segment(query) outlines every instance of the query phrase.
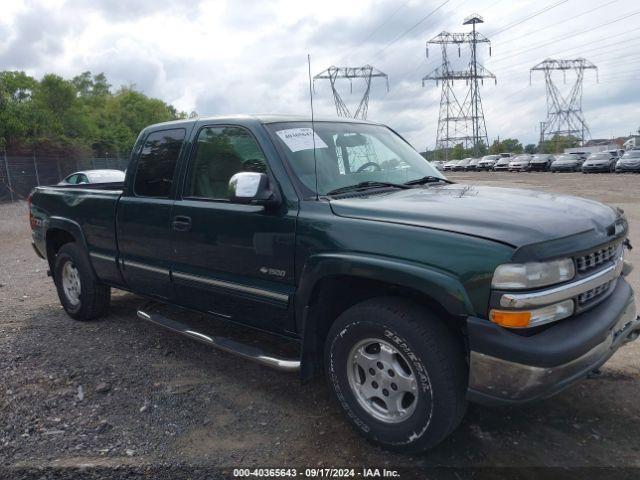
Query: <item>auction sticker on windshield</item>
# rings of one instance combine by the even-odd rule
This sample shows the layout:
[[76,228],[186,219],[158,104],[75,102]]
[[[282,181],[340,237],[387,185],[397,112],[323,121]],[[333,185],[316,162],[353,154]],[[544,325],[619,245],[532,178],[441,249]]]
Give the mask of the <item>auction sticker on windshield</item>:
[[[276,133],[283,141],[292,152],[296,152],[304,150],[310,150],[314,148],[328,148],[327,144],[310,128],[294,128],[292,129],[288,129],[276,131]],[[315,140],[315,146],[314,143],[314,138]]]

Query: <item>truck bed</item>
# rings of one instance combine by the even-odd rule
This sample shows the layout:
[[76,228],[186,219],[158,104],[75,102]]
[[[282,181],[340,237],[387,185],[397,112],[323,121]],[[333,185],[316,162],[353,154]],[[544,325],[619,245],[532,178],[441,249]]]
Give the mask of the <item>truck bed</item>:
[[[99,262],[100,267],[99,277],[107,280],[116,281],[120,280],[115,260],[117,256],[116,223],[116,214],[118,202],[122,193],[123,183],[104,184],[62,185],[39,187],[35,189],[31,198],[31,212],[36,226],[33,231],[33,239],[35,247],[42,255],[46,257],[46,243],[45,232],[53,233],[56,228],[67,231],[71,230],[86,247],[89,255],[95,257],[112,258],[112,262]],[[96,268],[98,263],[92,262]]]

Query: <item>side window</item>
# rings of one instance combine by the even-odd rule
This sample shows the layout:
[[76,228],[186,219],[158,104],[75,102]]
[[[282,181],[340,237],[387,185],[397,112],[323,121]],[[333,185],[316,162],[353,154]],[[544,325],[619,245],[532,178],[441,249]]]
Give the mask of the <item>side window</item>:
[[78,177],[77,173],[66,178],[66,183],[71,184],[76,184],[78,179]]
[[195,153],[191,160],[189,175],[185,196],[220,200],[228,198],[228,183],[231,177],[238,172],[248,171],[267,173],[266,160],[260,148],[250,133],[245,128],[225,126],[226,127],[207,127],[202,129],[198,135]]
[[146,139],[138,160],[134,184],[134,193],[138,196],[162,198],[168,198],[169,196],[174,177],[175,170],[180,151],[182,147],[185,135],[185,129],[173,129],[153,132]]
[[80,184],[85,184],[89,183],[87,178],[86,175],[82,174],[78,176],[77,183]]

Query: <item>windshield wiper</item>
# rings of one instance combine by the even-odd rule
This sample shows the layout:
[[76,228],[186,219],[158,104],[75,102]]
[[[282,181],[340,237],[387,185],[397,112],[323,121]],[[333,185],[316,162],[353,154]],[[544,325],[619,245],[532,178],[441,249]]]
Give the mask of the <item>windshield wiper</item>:
[[393,187],[402,189],[406,189],[411,188],[406,184],[401,184],[389,182],[373,181],[365,181],[357,184],[341,187],[330,191],[325,195],[336,195],[353,191],[365,190],[373,188],[386,187]]
[[455,183],[446,179],[434,176],[426,176],[421,178],[409,181],[403,184],[407,186],[414,185],[421,185],[429,183],[443,182],[451,184]]

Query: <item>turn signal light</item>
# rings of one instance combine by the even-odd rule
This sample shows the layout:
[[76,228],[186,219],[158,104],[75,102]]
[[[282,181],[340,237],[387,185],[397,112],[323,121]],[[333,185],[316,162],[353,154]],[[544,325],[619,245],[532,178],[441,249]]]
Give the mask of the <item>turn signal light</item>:
[[532,317],[531,312],[525,311],[514,311],[492,310],[490,312],[490,320],[495,323],[504,327],[515,328],[524,328],[528,327]]

